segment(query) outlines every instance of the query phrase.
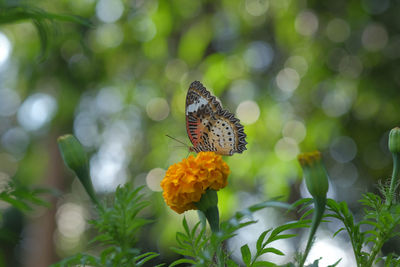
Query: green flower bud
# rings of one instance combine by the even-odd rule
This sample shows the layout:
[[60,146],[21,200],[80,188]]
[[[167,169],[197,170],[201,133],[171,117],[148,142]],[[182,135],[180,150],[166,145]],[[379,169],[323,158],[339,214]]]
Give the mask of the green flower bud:
[[324,166],[321,160],[321,153],[318,151],[313,151],[315,152],[303,153],[298,156],[298,160],[302,167],[303,171],[303,176],[304,176],[307,188],[311,195],[315,198],[326,199],[326,195],[328,190],[329,185],[328,180],[328,176]]
[[303,174],[308,190],[313,197],[314,203],[314,212],[310,232],[305,251],[300,260],[299,266],[303,267],[306,259],[311,249],[315,235],[315,234],[324,214],[326,202],[326,196],[329,186],[327,173],[321,159],[321,154],[318,150],[313,152],[300,154],[298,158],[303,170]]
[[96,197],[91,180],[89,172],[89,168],[87,156],[85,151],[80,143],[73,135],[68,134],[58,138],[57,140],[62,157],[65,163],[76,175],[95,204],[100,205]]
[[206,217],[212,231],[213,232],[218,232],[219,230],[219,213],[217,205],[218,203],[218,198],[217,193],[216,191],[212,189],[208,189],[205,194],[203,194],[199,202],[195,203],[196,207],[202,212],[203,212]]
[[393,160],[393,169],[390,186],[389,191],[389,193],[387,197],[386,202],[390,207],[394,201],[395,203],[398,201],[396,191],[399,186],[400,170],[400,129],[399,127],[395,127],[390,131],[389,136],[388,146],[389,150],[392,154]]
[[388,143],[389,151],[393,153],[400,153],[400,128],[398,127],[396,127],[392,129],[389,134],[389,141]]

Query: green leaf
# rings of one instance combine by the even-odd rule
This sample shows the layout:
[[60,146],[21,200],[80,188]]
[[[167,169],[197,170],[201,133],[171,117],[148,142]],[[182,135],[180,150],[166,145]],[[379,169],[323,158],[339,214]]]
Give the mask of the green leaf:
[[253,262],[252,267],[276,267],[277,265],[268,261],[258,261],[254,263]]
[[[313,201],[309,201],[311,202],[308,202],[301,207],[298,212],[302,212],[306,209],[310,207],[314,202]],[[313,208],[310,209],[313,210]]]
[[300,228],[308,227],[308,224],[303,222],[289,222],[291,223],[287,223],[276,228],[272,231],[267,241],[269,243],[270,243],[276,240],[281,239],[289,238],[297,235],[294,234],[286,235],[277,235],[280,233],[286,230]]
[[0,197],[0,199],[10,204],[21,211],[29,211],[33,209],[28,205],[20,200],[16,199],[13,198],[6,194],[1,194]]
[[186,245],[190,243],[190,240],[187,236],[180,232],[177,232],[176,235],[176,240],[179,245],[183,247]]
[[180,259],[178,260],[177,260],[170,264],[169,267],[178,266],[176,265],[183,264],[187,264],[185,263],[194,265],[197,263],[193,260],[189,259]]
[[184,256],[195,257],[195,256],[191,250],[189,250],[182,248],[170,247],[170,249],[176,253]]
[[314,212],[314,209],[311,209],[307,211],[300,217],[300,220],[302,220]]
[[333,238],[334,237],[342,231],[346,229],[343,227],[339,229],[333,234]]
[[283,256],[284,255],[286,255],[283,252],[277,249],[270,247],[271,248],[266,248],[261,251],[261,254],[272,253]]
[[265,237],[272,229],[273,228],[269,229],[263,232],[259,237],[257,241],[256,246],[257,251],[261,250],[263,246],[263,242],[265,238]]
[[182,224],[188,237],[190,237],[190,230],[185,216],[184,216]]
[[370,221],[366,220],[362,220],[361,222],[360,220],[360,224],[364,224],[373,226],[377,228],[380,228],[381,225],[377,222]]
[[249,248],[247,244],[241,247],[241,251],[243,262],[247,265],[245,266],[249,266],[251,261],[251,253]]
[[159,256],[159,254],[157,253],[151,252],[147,252],[149,253],[145,253],[139,256],[135,257],[135,261],[137,262],[137,266],[140,266],[154,258]]
[[196,247],[198,247],[204,235],[206,229],[204,226],[201,231],[200,231],[198,235],[194,241],[195,248]]
[[307,206],[313,203],[313,199],[311,198],[303,198],[299,200],[298,200],[291,205],[292,206],[292,210],[293,209],[304,204],[308,205]]
[[297,236],[297,234],[286,234],[284,235],[277,235],[272,238],[270,238],[268,239],[268,243],[270,243],[274,241],[282,239],[286,239],[291,238]]
[[327,266],[328,267],[334,267],[338,265],[342,259],[339,259],[338,261],[331,265]]
[[226,263],[227,267],[239,267],[239,264],[238,264],[232,260],[233,259],[228,258]]
[[201,222],[200,221],[196,223],[193,228],[191,232],[190,231],[190,236],[193,237],[195,236],[196,231],[199,226]]

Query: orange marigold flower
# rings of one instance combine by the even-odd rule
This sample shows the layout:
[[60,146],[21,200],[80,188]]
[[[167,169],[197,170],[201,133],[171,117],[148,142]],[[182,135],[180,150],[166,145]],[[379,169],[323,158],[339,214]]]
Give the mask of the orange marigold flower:
[[216,154],[213,152],[199,152],[195,158],[192,154],[180,162],[169,167],[164,178],[161,182],[161,186],[163,189],[163,196],[166,202],[172,209],[178,213],[182,213],[187,210],[196,209],[196,207],[194,203],[200,201],[201,197],[206,191],[209,188],[216,190],[223,188],[227,185],[227,178],[230,172],[229,166],[223,161],[221,156]]

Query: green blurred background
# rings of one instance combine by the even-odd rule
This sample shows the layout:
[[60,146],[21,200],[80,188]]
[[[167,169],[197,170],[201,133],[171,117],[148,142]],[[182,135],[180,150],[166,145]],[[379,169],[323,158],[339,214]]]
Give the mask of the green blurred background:
[[[131,181],[137,186],[143,185],[152,205],[143,215],[156,221],[143,231],[138,244],[143,251],[160,251],[159,263],[171,261],[175,256],[167,247],[175,244],[175,234],[183,217],[174,213],[163,203],[159,183],[167,168],[188,155],[187,148],[164,136],[170,135],[190,145],[186,134],[184,108],[187,89],[192,81],[199,80],[222,101],[224,107],[235,113],[245,127],[248,144],[244,153],[225,158],[232,170],[228,187],[220,192],[220,211],[223,219],[229,218],[235,211],[260,201],[279,196],[290,202],[307,195],[302,184],[296,157],[300,151],[321,150],[331,179],[329,197],[347,201],[357,215],[359,196],[367,190],[376,190],[374,183],[391,175],[391,157],[387,150],[387,131],[399,124],[400,100],[400,0],[327,1],[259,0],[194,1],[184,0],[100,0],[15,2],[2,0],[0,6],[0,70],[0,183],[15,179],[26,185],[54,188],[61,192],[58,196],[47,197],[52,208],[40,208],[23,215],[1,204],[4,214],[3,228],[11,227],[17,238],[1,240],[3,266],[47,266],[59,259],[81,251],[96,253],[96,247],[87,243],[93,235],[86,220],[95,216],[87,196],[78,182],[62,164],[56,142],[58,135],[74,133],[90,154],[91,174],[96,190],[107,199],[118,184]],[[34,20],[22,20],[5,23],[1,18],[7,15],[6,5],[27,3],[52,13],[77,15],[91,21],[91,26],[70,22],[43,20],[48,39],[41,42]],[[229,244],[236,251],[245,242],[253,242],[263,230],[287,219],[275,211],[266,211],[257,218],[260,222],[257,227],[247,228]],[[340,266],[352,266],[345,234],[334,240],[319,244],[316,258],[329,251],[335,255],[329,264],[344,256]],[[287,262],[299,244],[282,244],[289,257],[280,259]],[[332,223],[324,227],[328,237],[339,226]],[[196,212],[186,212],[190,221],[196,221]]]

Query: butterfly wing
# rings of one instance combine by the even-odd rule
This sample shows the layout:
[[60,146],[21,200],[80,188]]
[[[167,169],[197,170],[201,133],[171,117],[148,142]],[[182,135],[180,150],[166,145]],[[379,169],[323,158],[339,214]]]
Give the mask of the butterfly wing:
[[190,86],[187,94],[186,103],[186,124],[188,136],[193,145],[193,150],[197,152],[204,151],[214,151],[219,154],[226,155],[231,155],[236,152],[241,154],[246,148],[245,134],[242,126],[239,121],[233,114],[226,110],[222,109],[221,105],[213,95],[199,82],[195,81]]
[[185,110],[186,118],[186,125],[188,136],[192,143],[195,149],[199,145],[200,145],[199,141],[204,132],[206,132],[206,128],[209,124],[211,115],[221,109],[221,106],[214,96],[213,97],[200,82],[196,81],[190,85],[187,95],[186,100],[186,106]]

